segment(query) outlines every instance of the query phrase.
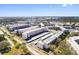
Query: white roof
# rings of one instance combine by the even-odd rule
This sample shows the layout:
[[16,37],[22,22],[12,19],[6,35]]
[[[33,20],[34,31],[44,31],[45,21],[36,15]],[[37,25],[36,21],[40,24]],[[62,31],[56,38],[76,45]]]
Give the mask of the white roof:
[[66,30],[64,27],[57,25],[56,26],[58,27],[62,30]]
[[39,24],[42,26],[44,26],[44,24],[42,23]]
[[41,34],[40,34],[34,37],[28,41],[26,42],[30,42],[43,36],[48,34],[50,32],[46,32]]
[[75,40],[79,39],[79,36],[72,36],[74,37],[71,37],[68,39]]
[[74,37],[70,37],[69,40],[68,40],[71,45],[77,53],[78,55],[79,53],[79,46],[75,40],[79,40],[79,36],[72,36]]
[[53,33],[51,33],[42,37],[41,36],[41,40],[43,40],[53,35]]
[[26,28],[17,30],[21,32],[28,31],[32,30],[39,27],[37,26],[33,26],[31,27]]
[[42,28],[38,28],[31,30],[23,32],[22,34],[24,34],[34,31],[46,28],[44,27],[40,27]]
[[28,26],[30,24],[14,24],[10,25],[10,28],[21,26],[26,26],[27,25]]
[[59,31],[59,32],[55,34],[49,38],[45,40],[43,41],[48,44],[60,36],[63,32],[64,31]]

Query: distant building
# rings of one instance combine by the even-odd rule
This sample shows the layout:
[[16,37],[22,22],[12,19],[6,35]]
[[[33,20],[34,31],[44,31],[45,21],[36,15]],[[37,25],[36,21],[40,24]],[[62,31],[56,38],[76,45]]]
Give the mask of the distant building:
[[77,30],[79,30],[79,25],[76,25],[75,28]]
[[42,27],[46,26],[42,23],[40,23],[40,26]]
[[21,29],[26,28],[31,26],[28,24],[10,24],[12,25],[8,25],[8,29],[11,31],[18,30],[16,29]]
[[78,55],[79,53],[79,36],[72,36],[74,37],[70,37],[68,41],[76,52]]
[[[17,31],[21,34],[26,31],[32,30],[40,27],[38,26],[33,26],[25,28],[21,29],[17,29],[19,30]],[[14,31],[16,34],[17,30]]]
[[72,24],[64,24],[63,27],[67,29],[73,29]]

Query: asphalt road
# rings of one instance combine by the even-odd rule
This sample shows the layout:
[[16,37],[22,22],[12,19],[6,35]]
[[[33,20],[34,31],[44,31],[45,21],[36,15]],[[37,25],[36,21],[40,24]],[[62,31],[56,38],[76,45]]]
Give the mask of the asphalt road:
[[[17,36],[12,37],[14,38],[14,41],[15,39],[18,43],[22,44],[22,43]],[[0,28],[5,32],[10,36],[12,35],[9,33],[10,32],[5,29],[7,28]]]
[[31,53],[35,55],[46,55],[46,53],[39,51],[35,46],[28,44],[26,46]]

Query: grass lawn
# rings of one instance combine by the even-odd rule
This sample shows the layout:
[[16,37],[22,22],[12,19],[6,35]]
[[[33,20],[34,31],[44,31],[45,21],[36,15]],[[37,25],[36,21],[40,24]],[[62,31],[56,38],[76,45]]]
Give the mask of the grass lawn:
[[30,55],[30,53],[24,45],[21,45],[17,44],[17,46],[12,48],[11,51],[10,50],[7,54],[6,52],[5,55],[18,55],[22,54],[26,55],[24,54]]
[[73,50],[67,40],[68,40],[68,39],[70,35],[70,32],[64,39],[59,42],[55,44],[51,45],[51,49],[55,55],[76,55],[75,51]]
[[[16,55],[25,54],[30,55],[30,53],[26,47],[25,45],[21,44],[20,44],[16,41],[14,40],[14,36],[7,34],[10,32],[6,29],[5,28],[6,32],[3,30],[2,31],[4,32],[5,36],[6,36],[11,39],[11,40],[15,45],[16,46],[12,47],[10,51],[6,53],[3,54],[5,55]],[[18,37],[21,41],[22,39],[21,37],[21,39]],[[17,36],[16,35],[16,37],[17,37]]]
[[54,50],[54,54],[61,55],[76,55],[75,51],[74,53],[73,51],[70,47],[70,45],[68,45],[66,39],[65,39],[59,43],[57,48]]
[[4,55],[18,55],[22,54],[22,50],[20,49],[12,48],[11,51],[10,51]]

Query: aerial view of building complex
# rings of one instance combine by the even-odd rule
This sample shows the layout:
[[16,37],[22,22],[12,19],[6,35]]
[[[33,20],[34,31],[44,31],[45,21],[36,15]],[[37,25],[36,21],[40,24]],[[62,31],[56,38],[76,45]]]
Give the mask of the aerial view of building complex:
[[2,8],[0,8],[0,55],[79,55],[79,12],[78,12],[79,7],[78,3],[76,6],[75,4],[71,5],[66,5],[64,6],[60,4],[43,4],[45,5],[41,4],[0,4],[0,7],[4,7]]

